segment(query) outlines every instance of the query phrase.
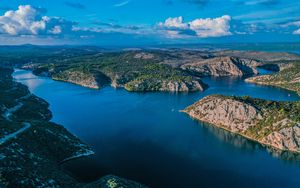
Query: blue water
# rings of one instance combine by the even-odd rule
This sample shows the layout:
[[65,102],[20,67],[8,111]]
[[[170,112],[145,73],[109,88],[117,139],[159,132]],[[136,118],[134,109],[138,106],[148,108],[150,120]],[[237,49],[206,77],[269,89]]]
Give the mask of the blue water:
[[70,162],[64,165],[65,169],[71,171],[73,175],[81,181],[91,181],[107,174],[113,174],[138,181],[152,187],[286,187],[300,187],[300,165],[297,161],[289,160],[293,155],[288,154],[273,156],[277,153],[272,153],[258,144],[227,132],[195,121],[178,111],[209,94],[244,95],[266,99],[285,101],[295,101],[300,99],[295,93],[282,89],[245,83],[242,78],[206,78],[202,80],[211,86],[204,92],[198,92],[186,94],[156,93],[130,93],[122,89],[116,90],[110,87],[99,90],[88,89],[75,85],[35,76],[30,71],[16,70],[14,74],[14,78],[28,86],[31,92],[49,102],[54,116],[52,121],[63,125],[71,132],[93,147],[96,154],[95,156]]

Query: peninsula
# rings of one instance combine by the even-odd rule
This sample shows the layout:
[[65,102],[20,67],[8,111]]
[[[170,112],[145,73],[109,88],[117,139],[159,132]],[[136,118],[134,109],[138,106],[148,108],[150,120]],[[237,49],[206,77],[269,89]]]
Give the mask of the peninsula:
[[281,150],[296,152],[300,152],[300,117],[299,113],[300,109],[300,102],[278,102],[252,98],[248,97],[231,97],[219,95],[211,95],[202,99],[183,110],[183,111],[193,118],[200,121],[208,123],[212,125],[243,136],[247,138],[258,142],[264,145],[272,147]]

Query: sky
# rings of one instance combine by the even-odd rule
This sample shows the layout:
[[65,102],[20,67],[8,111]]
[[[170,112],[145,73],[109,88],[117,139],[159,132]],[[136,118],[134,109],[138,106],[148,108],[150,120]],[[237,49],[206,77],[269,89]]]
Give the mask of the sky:
[[300,42],[300,1],[296,0],[174,0],[87,0],[81,1],[75,0],[0,0],[0,45],[36,44],[43,45],[88,45],[111,46],[132,46],[166,44],[219,43],[280,42]]

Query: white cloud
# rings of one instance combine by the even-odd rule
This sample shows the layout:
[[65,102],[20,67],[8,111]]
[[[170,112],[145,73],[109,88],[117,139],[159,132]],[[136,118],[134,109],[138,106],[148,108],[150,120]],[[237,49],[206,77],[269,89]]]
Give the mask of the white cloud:
[[131,2],[129,1],[131,0],[126,0],[128,1],[119,2],[121,3],[114,4],[114,7],[121,7],[126,5]]
[[289,22],[279,25],[283,28],[288,28],[289,30],[293,30],[292,34],[296,35],[300,35],[300,27],[299,29],[300,25],[300,21],[292,21],[294,22]]
[[53,34],[59,34],[63,31],[62,30],[61,26],[57,26],[59,25],[55,26],[49,31],[49,32]]
[[197,34],[197,36],[204,37],[215,37],[226,36],[231,35],[230,28],[230,23],[231,17],[227,15],[224,15],[224,16],[217,18],[213,19],[209,18],[203,19],[196,19],[189,23],[190,27],[190,29],[196,32]]
[[182,16],[173,18],[169,18],[164,21],[166,22],[162,22],[158,23],[159,30],[160,29],[165,30],[167,34],[171,33],[170,38],[178,38],[181,36],[183,37],[187,35],[200,37],[201,38],[216,37],[227,36],[232,34],[230,31],[230,25],[231,17],[228,15],[224,15],[224,16],[216,18],[207,18],[203,19],[201,18],[193,20],[189,22],[184,22]]
[[300,27],[300,21],[292,21],[294,22],[289,22],[281,25],[282,27],[286,27],[293,26]]
[[300,35],[300,29],[299,29],[295,31],[294,30],[293,34],[298,35]]
[[61,34],[65,30],[71,30],[73,23],[67,21],[61,18],[55,17],[51,18],[47,16],[43,16],[43,12],[41,9],[35,8],[29,5],[20,5],[17,10],[11,10],[7,11],[4,15],[0,16],[0,33],[4,34],[13,35],[28,35],[51,34]]
[[173,18],[171,18],[171,17],[165,20],[165,22],[160,22],[158,25],[162,27],[173,28],[184,29],[188,29],[188,24],[183,22],[183,17],[181,16]]

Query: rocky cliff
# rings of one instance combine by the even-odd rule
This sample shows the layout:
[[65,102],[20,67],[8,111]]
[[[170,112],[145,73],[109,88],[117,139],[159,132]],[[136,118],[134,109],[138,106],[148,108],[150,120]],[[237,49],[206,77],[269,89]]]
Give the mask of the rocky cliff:
[[173,80],[159,80],[147,79],[144,79],[140,80],[135,80],[125,84],[125,89],[129,91],[159,91],[180,92],[187,92],[198,91],[202,91],[208,86],[199,80],[189,80],[191,81],[185,80],[177,80],[179,81]]
[[66,70],[53,75],[52,78],[55,80],[63,81],[72,83],[85,87],[95,89],[99,89],[104,86],[109,84],[110,80],[110,78],[99,72],[93,73],[92,72],[75,70],[69,69],[71,70]]
[[95,76],[89,73],[85,73],[80,71],[78,71],[67,70],[55,75],[52,78],[55,80],[64,81],[72,83],[86,87],[94,89],[98,89],[100,88],[96,80]]
[[212,58],[199,61],[185,64],[181,66],[182,69],[191,72],[198,74],[202,76],[239,76],[256,74],[259,72],[254,68],[260,64],[259,62],[246,59],[241,59],[233,57],[214,57],[216,58]]
[[300,152],[300,120],[299,116],[300,108],[300,103],[265,101],[267,100],[254,99],[247,97],[229,97],[217,95],[212,95],[204,98],[192,105],[186,108],[184,112],[191,116],[191,117],[200,121],[206,122],[234,133],[236,133],[258,142],[264,145],[270,146],[282,150],[286,150],[296,152]]

